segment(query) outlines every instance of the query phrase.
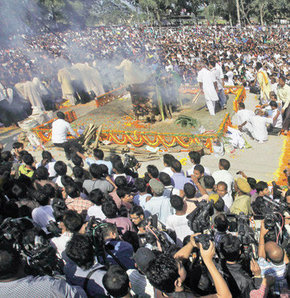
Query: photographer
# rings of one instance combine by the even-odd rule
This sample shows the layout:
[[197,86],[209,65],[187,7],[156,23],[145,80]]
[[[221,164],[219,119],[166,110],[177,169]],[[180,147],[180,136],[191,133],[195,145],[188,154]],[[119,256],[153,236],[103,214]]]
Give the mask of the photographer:
[[13,248],[9,246],[5,246],[2,242],[0,246],[0,297],[50,297],[87,297],[83,289],[69,285],[64,279],[59,279],[48,276],[37,276],[25,275],[23,266],[18,252]]
[[130,220],[131,220],[136,230],[137,230],[139,225],[145,218],[144,212],[141,206],[134,206],[130,209],[129,214]]
[[94,248],[89,239],[88,236],[79,234],[74,234],[70,241],[67,243],[65,252],[69,259],[64,269],[65,273],[66,279],[70,284],[76,285],[82,287],[89,297],[105,297],[106,291],[103,285],[102,280],[106,272],[104,267],[96,261],[94,252]]
[[217,293],[216,295],[212,295],[211,297],[224,297],[231,298],[232,296],[226,283],[214,264],[213,259],[215,252],[214,244],[211,241],[208,250],[203,249],[202,245],[196,244],[194,240],[194,235],[192,235],[188,244],[181,249],[175,254],[174,259],[171,255],[162,254],[157,258],[149,263],[146,275],[148,279],[155,289],[155,294],[158,297],[166,296],[171,297],[194,297],[193,293],[188,291],[184,287],[184,283],[187,273],[180,259],[188,259],[191,254],[193,248],[196,247],[200,249],[201,256],[205,265],[207,268],[213,280]]
[[262,277],[265,275],[270,275],[276,278],[274,286],[274,294],[279,295],[284,288],[287,288],[287,282],[285,278],[286,266],[289,262],[288,258],[285,252],[282,247],[281,247],[276,243],[272,241],[265,242],[265,235],[269,232],[264,225],[264,221],[261,221],[261,227],[259,243],[258,252],[259,259],[258,260],[258,264],[261,269],[261,273]]
[[248,273],[244,270],[239,262],[241,255],[242,244],[237,237],[230,235],[232,234],[227,234],[221,239],[219,247],[219,251],[223,258],[221,261],[221,265],[224,277],[229,287],[233,297],[249,297],[250,290],[254,289],[254,283],[252,279]]
[[134,269],[134,261],[132,260],[133,252],[133,248],[131,244],[125,241],[120,240],[117,228],[114,224],[108,223],[102,226],[102,237],[105,245],[106,259],[109,263],[114,264],[118,264],[127,269]]

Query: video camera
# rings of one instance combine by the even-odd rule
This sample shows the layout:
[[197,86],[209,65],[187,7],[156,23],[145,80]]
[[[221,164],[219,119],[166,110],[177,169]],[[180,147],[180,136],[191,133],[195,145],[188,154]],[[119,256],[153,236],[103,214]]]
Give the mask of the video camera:
[[29,218],[23,217],[15,219],[11,218],[6,218],[0,226],[0,240],[11,244],[20,254],[26,265],[25,268],[25,273],[33,275],[50,275],[63,274],[63,261],[58,258],[56,254],[56,250],[52,247],[47,239],[45,234],[42,230],[37,228]]
[[130,155],[126,154],[125,153],[124,166],[126,168],[132,169],[139,163],[138,161],[135,157],[135,156]]

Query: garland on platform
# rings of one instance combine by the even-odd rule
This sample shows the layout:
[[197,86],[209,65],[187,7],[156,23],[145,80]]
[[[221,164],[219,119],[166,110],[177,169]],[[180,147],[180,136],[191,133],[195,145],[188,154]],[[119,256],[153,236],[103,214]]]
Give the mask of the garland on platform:
[[228,93],[235,94],[236,96],[233,102],[233,108],[236,113],[238,110],[238,106],[240,102],[244,102],[244,101],[246,97],[246,91],[244,87],[245,86],[227,86],[229,87],[225,87],[225,94],[230,94]]
[[284,170],[288,168],[288,163],[290,159],[290,135],[286,136],[284,140],[282,149],[282,153],[279,159],[279,166],[274,175],[276,178],[276,183],[279,185],[283,186],[287,186],[287,178],[284,172]]

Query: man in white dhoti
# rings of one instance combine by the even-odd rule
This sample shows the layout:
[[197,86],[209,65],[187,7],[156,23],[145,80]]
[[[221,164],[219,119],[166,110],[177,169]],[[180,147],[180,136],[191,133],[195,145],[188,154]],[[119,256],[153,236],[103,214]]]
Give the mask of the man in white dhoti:
[[251,117],[250,121],[252,125],[252,134],[253,138],[259,142],[259,143],[263,143],[268,140],[268,136],[267,125],[273,123],[273,119],[269,118],[263,116],[263,111],[259,109],[258,108],[255,112],[255,116]]
[[200,71],[198,72],[197,81],[199,82],[200,88],[204,93],[207,107],[211,116],[215,115],[215,105],[218,100],[219,100],[217,92],[217,82],[214,74],[207,68],[205,64],[201,64],[199,65]]
[[255,114],[253,111],[246,109],[245,108],[245,104],[242,102],[240,102],[239,105],[239,109],[236,115],[237,117],[238,127],[240,131],[252,134],[252,129],[253,131],[252,125],[250,121],[251,118],[255,116]]
[[76,103],[75,92],[72,83],[71,75],[68,69],[67,68],[63,68],[58,71],[58,80],[61,85],[62,93],[62,97],[70,102],[71,105],[75,105]]

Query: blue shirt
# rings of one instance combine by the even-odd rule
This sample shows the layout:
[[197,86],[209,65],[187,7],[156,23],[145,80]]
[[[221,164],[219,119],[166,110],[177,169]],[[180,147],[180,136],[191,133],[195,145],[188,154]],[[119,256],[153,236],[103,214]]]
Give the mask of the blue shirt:
[[186,176],[182,173],[174,173],[171,178],[172,178],[172,179],[174,183],[174,187],[180,190],[183,190],[184,189],[184,185],[187,183],[192,183],[192,180],[190,178],[184,177]]
[[108,171],[109,175],[112,175],[113,167],[111,162],[109,161],[100,160],[96,160],[91,158],[86,158],[86,162],[90,167],[92,164],[96,164],[98,165],[103,164],[107,166],[108,167]]

